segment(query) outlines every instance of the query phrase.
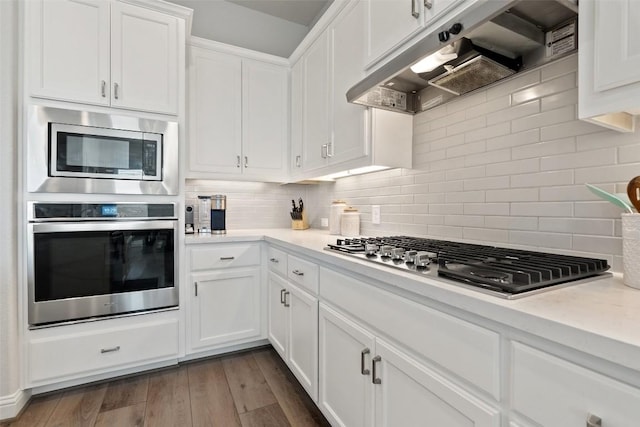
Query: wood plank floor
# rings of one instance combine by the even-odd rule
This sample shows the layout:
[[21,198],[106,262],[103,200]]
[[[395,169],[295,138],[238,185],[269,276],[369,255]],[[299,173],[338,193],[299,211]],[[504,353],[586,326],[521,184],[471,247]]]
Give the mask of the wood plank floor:
[[88,386],[69,389],[33,398],[17,419],[0,423],[0,427],[109,426],[125,427],[130,426],[170,427],[209,426],[234,427],[330,426],[329,424],[283,362],[272,348],[261,348],[245,352],[182,364],[176,367]]

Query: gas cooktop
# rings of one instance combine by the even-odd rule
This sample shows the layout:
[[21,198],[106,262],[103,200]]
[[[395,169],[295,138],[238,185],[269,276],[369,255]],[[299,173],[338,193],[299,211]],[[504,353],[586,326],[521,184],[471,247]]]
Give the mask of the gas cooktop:
[[449,279],[458,284],[507,299],[514,299],[567,285],[576,284],[582,279],[610,274],[605,272],[610,268],[606,260],[554,254],[448,241],[402,236],[338,239],[335,244],[329,244],[325,249],[346,254],[378,264],[402,270],[427,277],[437,277]]

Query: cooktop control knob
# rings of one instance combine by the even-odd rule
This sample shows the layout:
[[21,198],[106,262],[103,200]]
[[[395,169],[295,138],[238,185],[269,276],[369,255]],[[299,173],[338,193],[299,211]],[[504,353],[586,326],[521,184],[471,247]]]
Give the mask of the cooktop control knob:
[[377,251],[378,251],[378,245],[369,243],[368,243],[366,244],[365,245],[365,254],[368,256],[375,256]]
[[405,249],[401,248],[393,248],[391,252],[391,255],[392,259],[396,260],[400,260],[404,258]]
[[414,250],[410,250],[406,252],[405,253],[404,258],[406,263],[409,264],[413,264],[415,263],[415,259],[418,252]]
[[380,255],[383,257],[391,257],[393,248],[395,247],[388,245],[382,245],[380,249]]
[[430,263],[430,253],[428,252],[421,251],[416,254],[415,259],[415,266],[418,267],[426,268]]

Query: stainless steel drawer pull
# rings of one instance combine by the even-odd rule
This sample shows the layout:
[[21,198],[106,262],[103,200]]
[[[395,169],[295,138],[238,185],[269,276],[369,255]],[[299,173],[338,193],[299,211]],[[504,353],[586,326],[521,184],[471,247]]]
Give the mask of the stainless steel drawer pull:
[[433,1],[428,0],[424,0],[424,4],[425,8],[429,10],[432,9],[433,5]]
[[118,94],[119,90],[118,92],[119,87],[118,83],[114,83],[114,95],[115,99],[118,99],[119,97],[119,92]]
[[293,270],[292,273],[298,276],[304,276],[304,273],[296,269],[297,270]]
[[295,159],[296,168],[297,167],[301,167],[301,156],[299,155],[297,155]]
[[248,156],[244,156],[244,167],[247,168],[248,168]]
[[375,356],[372,360],[372,372],[373,370],[372,377],[372,383],[375,384],[381,384],[381,379],[377,378],[376,371],[376,363],[381,361],[381,356]]
[[285,299],[284,294],[286,291],[286,289],[281,289],[280,294],[280,302],[281,304],[285,304]]
[[221,262],[222,261],[227,260],[233,260],[236,258],[233,256],[229,256],[231,257],[220,257]]
[[597,416],[589,413],[586,422],[586,427],[602,427],[602,420],[601,418]]
[[279,260],[276,258],[270,258],[270,262],[275,263],[279,263]]
[[105,353],[116,352],[120,350],[120,346],[116,346],[111,348],[101,349],[101,353],[103,354]]
[[285,291],[284,294],[284,306],[286,307],[290,307],[290,305],[287,301],[287,295],[291,294],[289,293],[291,292]]
[[241,164],[241,158],[238,154],[237,159],[237,163],[236,167],[239,168],[240,168]]
[[370,370],[369,369],[365,369],[365,355],[370,353],[370,349],[368,348],[366,348],[361,351],[361,374],[364,375],[368,375],[370,374]]
[[196,282],[194,282],[195,294],[196,298],[198,295],[198,283]]
[[101,95],[103,98],[106,97],[106,81],[102,80],[101,83]]
[[416,11],[415,2],[417,0],[411,0],[411,14],[414,18],[418,19],[420,15],[419,12]]

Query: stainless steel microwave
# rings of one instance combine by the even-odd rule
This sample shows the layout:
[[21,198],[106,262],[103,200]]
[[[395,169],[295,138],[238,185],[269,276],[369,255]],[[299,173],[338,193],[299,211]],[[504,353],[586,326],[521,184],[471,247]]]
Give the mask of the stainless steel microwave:
[[124,194],[149,194],[176,195],[178,190],[178,140],[177,123],[126,116],[70,110],[38,106],[32,106],[29,115],[27,142],[27,187],[29,192],[101,193]]

